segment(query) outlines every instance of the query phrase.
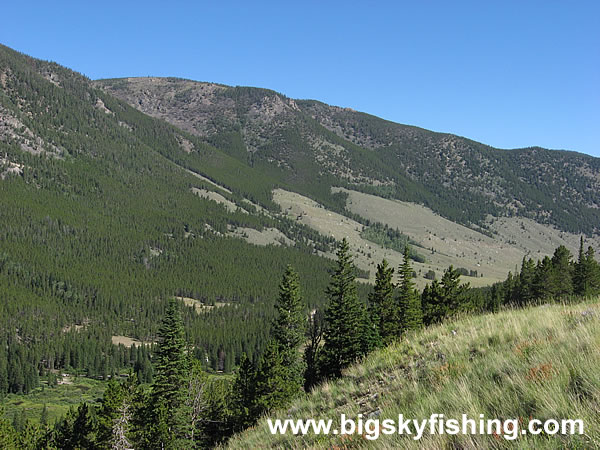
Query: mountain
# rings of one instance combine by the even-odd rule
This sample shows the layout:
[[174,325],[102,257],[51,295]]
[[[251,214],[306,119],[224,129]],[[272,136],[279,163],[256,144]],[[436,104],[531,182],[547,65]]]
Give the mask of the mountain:
[[[598,299],[577,305],[553,305],[468,317],[410,334],[400,342],[375,352],[345,371],[342,378],[326,382],[305,396],[300,397],[284,410],[273,411],[259,421],[257,425],[230,439],[226,448],[446,448],[508,448],[517,444],[519,448],[596,448],[600,440],[600,422],[597,412],[600,354],[592,349],[600,337]],[[452,434],[449,420],[461,420],[463,413],[478,424],[480,418],[516,421],[516,433],[510,423],[490,434]],[[545,420],[582,419],[583,433],[555,435],[522,433],[533,419]],[[271,433],[268,422],[276,419],[293,421],[310,419],[332,421],[329,435],[315,433],[309,424],[308,433],[294,435],[289,425],[285,434]],[[428,422],[420,439],[415,439],[416,431],[412,421],[427,421],[432,414],[443,414],[446,433],[430,434]],[[399,415],[410,422],[410,432],[384,434],[384,420],[392,420],[395,427],[399,426]],[[356,423],[361,415],[363,430],[344,435],[339,431],[342,414]],[[437,418],[436,427],[442,426]]]
[[[303,289],[312,304],[321,304],[330,261],[316,254],[330,251],[333,240],[278,214],[270,198],[274,181],[193,135],[138,111],[93,86],[90,79],[56,64],[38,60],[0,46],[0,342],[0,380],[6,373],[11,384],[0,389],[25,393],[36,385],[39,372],[72,370],[95,376],[134,367],[149,356],[132,354],[131,343],[153,343],[168,297],[178,296],[185,301],[188,338],[198,357],[215,370],[230,370],[243,352],[255,357],[264,344],[279,281],[288,263],[301,273]],[[22,367],[29,371],[23,380]],[[263,245],[248,243],[252,238]]]
[[371,115],[310,100],[295,100],[265,89],[236,87],[171,78],[125,78],[96,81],[96,86],[120,98],[146,114],[163,119],[221,149],[240,161],[292,186],[296,190],[332,207],[343,207],[343,202],[331,194],[330,187],[334,185],[390,198],[422,204],[449,219],[472,227],[485,229],[488,216],[515,216],[529,218],[570,232],[591,234],[599,232],[600,214],[600,159],[574,152],[546,150],[538,147],[510,150],[501,150],[461,137],[394,123]]
[[[213,372],[230,371],[244,353],[256,360],[267,342],[280,277],[289,263],[297,269],[308,309],[322,306],[336,240],[349,236],[361,280],[373,279],[375,266],[384,256],[396,267],[405,244],[410,242],[420,287],[431,270],[438,274],[450,264],[460,266],[476,286],[503,280],[526,253],[548,254],[561,242],[575,250],[579,237],[560,230],[597,231],[599,160],[583,155],[538,149],[503,151],[450,135],[438,134],[311,101],[295,101],[269,90],[156,78],[93,81],[55,63],[40,61],[0,45],[0,342],[0,392],[28,392],[39,384],[39,377],[69,371],[99,378],[132,369],[148,382],[152,346],[168,299],[177,296],[185,306],[186,336],[196,356]],[[508,222],[488,222],[488,214],[519,216],[519,222]],[[360,283],[360,296],[364,299],[371,286]],[[532,219],[556,225],[557,229],[541,227]],[[405,223],[407,216],[419,223]]]

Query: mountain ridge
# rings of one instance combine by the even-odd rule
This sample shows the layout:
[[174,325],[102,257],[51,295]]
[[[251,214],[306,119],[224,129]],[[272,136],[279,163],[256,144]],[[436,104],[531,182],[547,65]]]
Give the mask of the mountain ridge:
[[549,150],[536,147],[502,150],[448,133],[432,132],[415,126],[399,124],[348,108],[330,106],[315,100],[296,100],[263,88],[234,87],[174,78],[150,78],[95,80],[93,84],[122,99],[143,112],[164,119],[193,133],[249,165],[257,166],[326,203],[332,203],[326,188],[336,184],[391,198],[423,204],[448,218],[470,226],[483,227],[487,216],[517,215],[553,224],[564,230],[591,234],[598,231],[600,201],[594,194],[600,187],[600,159],[581,153],[564,150]]

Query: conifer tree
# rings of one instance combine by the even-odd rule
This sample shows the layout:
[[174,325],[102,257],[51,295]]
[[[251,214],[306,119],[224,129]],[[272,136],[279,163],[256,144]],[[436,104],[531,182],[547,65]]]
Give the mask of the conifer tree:
[[445,315],[445,308],[442,302],[442,292],[440,284],[437,280],[433,280],[431,284],[425,286],[421,296],[423,312],[423,321],[425,325],[428,325],[441,322]]
[[460,284],[460,272],[451,265],[444,273],[441,281],[442,301],[447,315],[451,315],[457,313],[464,306],[465,294],[468,291],[469,287],[468,283],[464,284]]
[[366,355],[377,348],[382,346],[382,342],[376,321],[374,321],[366,304],[361,302],[360,305],[362,318],[360,324],[359,334],[362,336],[361,341],[361,354]]
[[302,390],[304,367],[299,349],[304,340],[306,321],[304,314],[304,303],[300,294],[300,289],[298,275],[291,266],[288,266],[283,276],[278,300],[275,305],[277,316],[273,324],[272,333],[286,371],[286,382],[289,386],[290,392],[298,393]]
[[355,268],[350,253],[348,241],[344,238],[339,247],[337,254],[337,264],[330,284],[326,292],[328,302],[325,312],[324,320],[325,324],[323,354],[321,373],[325,376],[340,376],[342,370],[362,355],[363,346],[361,333],[364,314],[357,293],[357,288],[355,282]]
[[183,323],[176,300],[171,298],[159,332],[159,342],[156,354],[156,364],[154,381],[152,387],[151,400],[154,431],[154,442],[158,445],[167,448],[179,448],[185,445],[185,440],[189,433],[189,427],[187,409],[185,403],[185,388],[187,384],[188,368],[188,360],[186,354]]
[[254,408],[253,417],[257,418],[264,413],[276,408],[285,406],[293,396],[298,394],[298,385],[288,383],[289,379],[289,372],[283,361],[283,357],[279,350],[279,346],[275,341],[271,341],[267,347],[261,358],[256,372]]
[[252,362],[244,353],[241,358],[239,368],[234,380],[233,387],[233,393],[234,397],[233,404],[235,421],[234,426],[236,431],[240,431],[252,425],[255,419],[254,414],[254,407],[256,395],[256,371]]
[[46,427],[48,424],[48,409],[46,404],[44,404],[43,408],[40,415],[40,425],[44,427]]
[[535,265],[533,259],[529,258],[523,257],[521,271],[518,284],[518,303],[521,305],[528,305],[534,300],[535,296],[534,290],[535,278]]
[[561,245],[555,251],[552,258],[552,270],[551,285],[550,287],[554,295],[559,298],[573,294],[572,270],[571,261],[571,253],[565,246]]
[[373,291],[369,296],[369,311],[371,318],[377,326],[379,335],[381,339],[382,344],[387,344],[396,338],[400,335],[400,322],[399,307],[394,296],[394,286],[392,280],[394,269],[388,265],[387,260],[383,259],[381,263],[377,265],[375,284]]
[[318,308],[308,314],[308,324],[306,337],[308,341],[304,353],[304,359],[306,367],[304,377],[304,389],[308,392],[319,380],[321,376],[320,369],[320,360],[324,321],[322,312]]
[[595,260],[594,255],[594,249],[590,246],[589,246],[585,256],[586,260],[586,269],[585,271],[588,282],[586,288],[586,295],[592,296],[600,294],[600,264]]
[[11,449],[16,448],[16,444],[15,439],[17,435],[16,432],[9,422],[5,417],[5,413],[4,408],[2,404],[0,404],[0,448],[5,449]]
[[400,314],[402,326],[402,330],[412,330],[421,328],[423,324],[423,315],[420,297],[416,291],[412,280],[413,274],[413,270],[410,264],[410,256],[408,247],[405,247],[404,254],[403,263],[399,270],[400,282],[398,287],[399,293],[398,302],[400,309]]
[[542,260],[537,263],[535,271],[533,290],[535,299],[545,299],[553,297],[554,293],[552,290],[552,264],[551,259],[546,255]]
[[73,426],[73,440],[76,448],[92,449],[97,448],[98,423],[96,414],[93,407],[84,402],[79,406]]
[[594,249],[590,246],[584,254],[584,248],[583,237],[581,237],[578,257],[578,261],[575,263],[573,273],[573,289],[575,294],[582,296],[591,296],[600,293],[600,270],[598,264],[594,258]]

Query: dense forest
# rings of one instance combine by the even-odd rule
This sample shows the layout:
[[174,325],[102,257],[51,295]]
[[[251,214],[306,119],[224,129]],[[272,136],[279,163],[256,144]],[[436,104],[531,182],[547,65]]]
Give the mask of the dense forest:
[[[298,273],[289,265],[282,276],[267,345],[255,364],[244,354],[233,378],[216,377],[207,374],[186,340],[180,305],[175,299],[170,300],[159,330],[159,340],[152,353],[153,378],[144,378],[144,373],[129,372],[126,376],[102,375],[109,380],[103,398],[96,404],[83,403],[53,424],[48,424],[41,411],[39,425],[16,416],[12,420],[0,419],[0,441],[4,448],[132,448],[199,448],[211,446],[254,424],[262,414],[285,405],[323,380],[343,376],[342,370],[375,349],[402,338],[406,332],[446,320],[454,315],[486,312],[508,307],[518,308],[542,301],[571,301],[600,294],[600,267],[590,246],[585,252],[583,239],[578,257],[575,261],[564,246],[557,248],[553,256],[539,261],[524,259],[520,273],[508,276],[506,281],[486,290],[478,290],[461,283],[459,272],[449,266],[440,282],[434,281],[420,293],[414,288],[408,249],[394,283],[394,270],[384,259],[378,267],[376,284],[366,299],[360,298],[357,289],[355,270],[347,242],[342,240],[337,253],[337,263],[325,292],[327,301],[322,309],[307,311]],[[7,372],[4,367],[0,372],[0,386],[7,387]]]
[[[21,172],[3,173],[0,182],[0,286],[0,364],[8,366],[17,381],[10,385],[9,392],[28,392],[37,385],[37,378],[63,372],[96,377],[133,368],[138,358],[130,349],[112,344],[112,336],[125,336],[149,343],[156,341],[159,323],[170,297],[187,297],[203,308],[185,307],[186,337],[207,369],[226,372],[239,363],[243,353],[255,359],[266,344],[265,318],[272,317],[278,282],[269,274],[280,272],[291,262],[307,280],[305,290],[316,304],[322,304],[321,295],[330,261],[315,254],[332,248],[334,241],[278,214],[269,197],[274,183],[261,177],[222,152],[165,123],[143,115],[127,105],[91,87],[88,79],[57,65],[29,58],[3,47],[0,51],[0,70],[3,74],[0,110],[7,123],[0,140],[1,167],[22,167]],[[292,245],[255,246],[227,234],[231,227],[276,228],[293,241]],[[209,180],[217,178],[222,185],[221,194],[239,207],[236,212],[193,194],[191,188],[216,189]],[[188,154],[179,143],[187,138],[197,150]],[[146,353],[140,357],[148,364]]]

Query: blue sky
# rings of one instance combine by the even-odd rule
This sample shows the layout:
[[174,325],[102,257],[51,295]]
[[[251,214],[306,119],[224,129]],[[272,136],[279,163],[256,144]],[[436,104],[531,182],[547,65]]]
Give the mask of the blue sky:
[[247,2],[110,1],[96,2],[6,2],[2,6],[1,43],[33,56],[58,62],[93,78],[136,76],[173,76],[234,85],[246,85],[270,88],[294,98],[311,98],[377,115],[394,121],[464,136],[501,148],[533,146],[573,150],[600,156],[600,1],[480,1],[355,2],[351,1]]

